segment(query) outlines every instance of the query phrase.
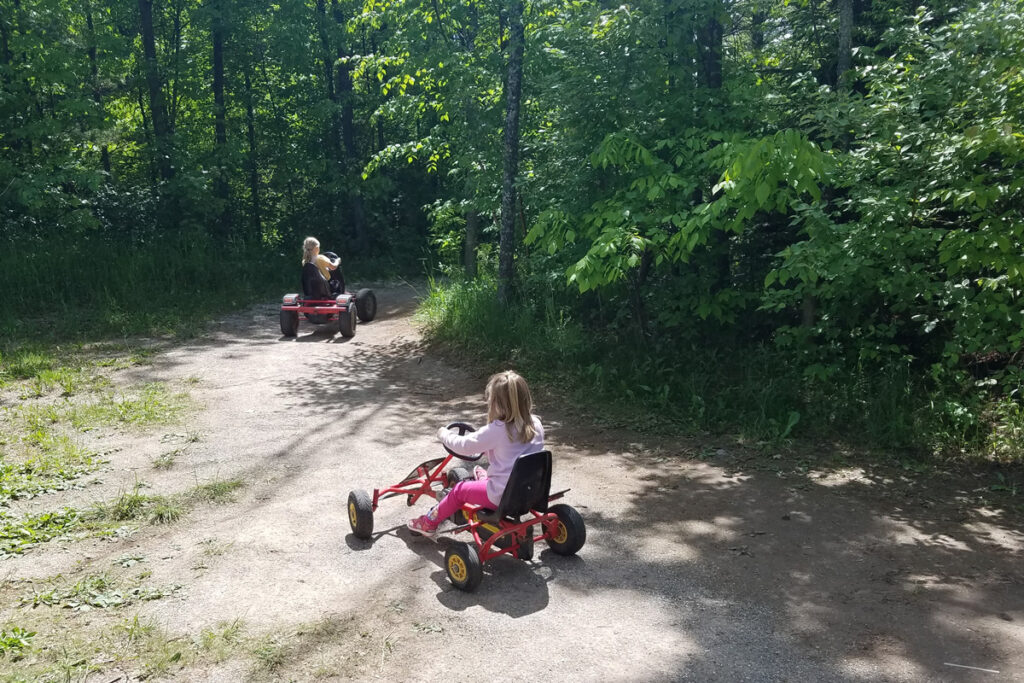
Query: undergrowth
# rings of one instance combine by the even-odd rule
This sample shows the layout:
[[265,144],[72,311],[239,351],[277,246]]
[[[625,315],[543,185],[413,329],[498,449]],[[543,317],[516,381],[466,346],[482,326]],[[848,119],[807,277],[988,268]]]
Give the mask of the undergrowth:
[[600,414],[607,423],[670,433],[729,433],[746,442],[776,447],[794,438],[851,440],[860,446],[916,454],[984,458],[1004,463],[1021,462],[1024,454],[1024,415],[1016,401],[996,400],[966,390],[956,383],[940,383],[908,365],[873,368],[833,368],[827,377],[814,377],[789,351],[767,345],[687,339],[659,339],[638,335],[624,315],[613,319],[613,325],[600,331],[587,326],[550,295],[531,305],[520,301],[506,308],[497,303],[494,281],[483,278],[476,281],[433,282],[418,314],[426,324],[428,337],[495,369],[515,368],[531,381],[559,387],[568,398]]

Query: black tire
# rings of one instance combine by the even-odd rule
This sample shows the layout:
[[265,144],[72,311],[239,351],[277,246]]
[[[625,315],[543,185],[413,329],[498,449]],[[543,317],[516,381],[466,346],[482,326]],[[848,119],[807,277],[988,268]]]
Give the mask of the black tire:
[[298,316],[298,311],[292,311],[280,310],[280,325],[282,334],[287,337],[293,337],[297,335],[299,321]]
[[519,559],[525,561],[529,561],[533,559],[534,554],[533,525],[527,528],[526,537],[519,542],[518,557]]
[[473,475],[466,467],[456,467],[449,470],[447,474],[448,478],[448,488],[453,488],[456,484],[465,481],[473,480]]
[[482,566],[476,547],[460,542],[450,545],[445,554],[445,568],[449,579],[456,588],[468,592],[474,591],[479,585],[483,577]]
[[350,306],[348,311],[339,313],[339,331],[342,336],[346,338],[351,338],[355,335],[357,323],[357,317],[355,309]]
[[369,539],[373,531],[373,512],[371,500],[368,493],[363,490],[354,490],[349,493],[348,500],[348,515],[353,534],[359,539]]
[[377,311],[377,304],[374,292],[370,289],[363,288],[357,292],[355,297],[358,316],[360,321],[365,322],[370,322],[376,317]]
[[584,521],[580,514],[571,505],[559,504],[551,507],[548,512],[557,515],[559,521],[555,536],[546,540],[552,551],[558,554],[567,556],[572,555],[579,551],[586,542],[586,529]]

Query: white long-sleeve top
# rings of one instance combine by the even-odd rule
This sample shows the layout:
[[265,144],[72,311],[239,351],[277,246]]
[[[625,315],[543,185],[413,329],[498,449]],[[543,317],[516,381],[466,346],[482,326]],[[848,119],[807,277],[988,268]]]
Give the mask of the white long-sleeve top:
[[536,433],[532,440],[525,443],[509,438],[504,421],[496,420],[473,432],[460,436],[456,432],[444,429],[439,430],[439,436],[444,444],[453,451],[461,455],[471,455],[484,452],[490,464],[487,479],[487,496],[497,509],[515,461],[519,456],[544,450],[544,431],[540,420],[535,416],[530,416]]

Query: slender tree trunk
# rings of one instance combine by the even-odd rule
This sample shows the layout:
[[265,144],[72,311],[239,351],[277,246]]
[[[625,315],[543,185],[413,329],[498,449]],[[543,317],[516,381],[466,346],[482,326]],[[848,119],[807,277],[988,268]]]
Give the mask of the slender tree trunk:
[[[342,157],[342,151],[340,139],[340,125],[336,94],[333,62],[334,58],[329,34],[325,0],[316,0],[315,8],[318,32],[321,44],[321,53],[322,71],[326,96],[331,106],[328,126],[325,132],[327,139],[325,149],[330,185],[334,188],[340,186]],[[331,189],[328,199],[330,210],[330,232],[340,238],[341,212],[342,212],[341,199],[336,189]]]
[[709,3],[708,15],[705,19],[700,31],[698,50],[702,79],[704,86],[710,89],[719,89],[722,85],[722,60],[723,28],[719,18],[719,0]]
[[149,91],[150,111],[156,146],[157,167],[162,180],[168,180],[173,177],[173,167],[170,156],[171,152],[166,110],[156,56],[152,12],[153,0],[138,0],[141,22],[141,28],[146,78]]
[[508,9],[509,35],[509,56],[507,86],[507,107],[505,121],[503,161],[503,175],[499,248],[499,272],[498,299],[503,304],[509,304],[514,274],[516,177],[518,170],[519,140],[519,121],[524,52],[523,0],[509,0]]
[[[100,114],[103,115],[103,106],[99,83],[98,68],[98,59],[95,34],[91,7],[85,11],[89,42],[88,53],[92,86],[92,97]],[[107,178],[111,176],[111,166],[108,146],[104,143],[101,147],[101,163]]]
[[175,10],[173,28],[174,53],[173,58],[173,80],[170,85],[170,98],[168,116],[168,127],[171,132],[175,131],[179,101],[180,65],[180,59],[182,28],[181,22],[182,2],[178,0],[175,4]]
[[839,28],[836,77],[835,81],[837,89],[848,89],[848,83],[847,72],[851,69],[852,63],[853,2],[854,0],[837,0],[839,19]]
[[479,213],[475,210],[471,210],[466,213],[466,231],[464,243],[464,262],[465,272],[468,278],[475,279],[478,273],[477,262],[477,249],[480,221]]
[[244,81],[246,92],[246,112],[247,134],[249,150],[249,182],[250,186],[252,238],[258,240],[262,230],[261,219],[260,187],[259,180],[257,146],[255,127],[255,116],[253,102],[251,78],[251,64],[245,70]]
[[217,0],[214,5],[211,30],[212,42],[212,83],[214,99],[215,139],[215,161],[216,165],[214,191],[219,204],[217,227],[221,237],[229,236],[231,225],[230,188],[227,177],[227,145],[224,64],[225,13],[226,8],[222,0]]
[[[345,157],[342,169],[346,176],[352,176],[358,169],[358,155],[354,117],[355,92],[351,74],[352,68],[347,59],[350,51],[345,44],[339,43],[336,48],[335,87],[334,91],[340,108],[340,122],[341,142],[345,153]],[[353,182],[349,184],[349,220],[357,251],[365,251],[367,247],[367,233],[364,209],[358,183]],[[345,20],[340,6],[336,0],[331,1],[333,18],[338,26],[344,26]]]

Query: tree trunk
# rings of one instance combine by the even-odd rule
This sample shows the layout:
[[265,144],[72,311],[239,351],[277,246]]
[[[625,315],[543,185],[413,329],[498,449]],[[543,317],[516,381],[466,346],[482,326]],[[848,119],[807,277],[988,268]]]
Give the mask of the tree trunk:
[[228,237],[231,228],[230,188],[227,177],[227,148],[224,64],[225,6],[222,0],[218,0],[214,3],[211,29],[212,45],[212,83],[214,99],[215,147],[214,157],[216,166],[215,173],[214,190],[219,206],[217,225],[218,232],[221,237]]
[[250,196],[252,208],[251,212],[251,222],[253,234],[253,239],[258,240],[262,230],[257,148],[255,128],[255,121],[250,70],[251,64],[246,70],[244,78],[246,93],[246,111],[247,133],[249,152],[249,172]]
[[175,11],[173,25],[173,40],[174,44],[173,65],[173,80],[170,84],[170,95],[168,107],[168,128],[171,133],[175,130],[179,103],[180,65],[181,39],[182,33],[181,18],[183,1],[179,0],[175,2]]
[[519,120],[524,51],[523,0],[509,0],[508,16],[509,30],[509,53],[507,87],[507,108],[505,122],[503,160],[503,175],[499,248],[499,268],[498,299],[503,304],[509,304],[514,275],[515,229],[515,202],[519,147]]
[[[340,107],[340,122],[341,140],[345,155],[342,171],[347,177],[358,171],[358,152],[356,142],[356,133],[354,121],[354,107],[355,97],[350,65],[347,60],[350,55],[346,45],[340,43],[336,49],[335,86],[334,91]],[[348,183],[350,191],[349,219],[356,251],[365,251],[367,247],[367,235],[363,205],[357,182]],[[337,26],[344,26],[345,20],[340,7],[336,0],[332,0],[332,13]]]
[[471,210],[466,213],[466,231],[464,245],[464,262],[465,272],[468,278],[475,279],[478,273],[477,266],[477,254],[476,254],[478,239],[480,219],[478,212],[474,210]]
[[150,112],[156,145],[157,168],[161,179],[166,181],[173,177],[173,167],[170,156],[171,150],[166,110],[156,56],[155,42],[152,13],[153,0],[138,0],[140,15],[145,70],[150,102]]
[[838,52],[837,51],[836,89],[848,89],[848,80],[847,73],[852,67],[852,41],[853,19],[853,0],[837,0],[839,17]]
[[698,49],[703,85],[708,88],[718,90],[722,85],[722,58],[723,28],[717,14],[719,7],[718,2],[714,2],[709,10],[710,16],[705,19],[705,23],[701,28]]
[[[100,114],[103,115],[103,105],[99,87],[98,66],[98,59],[95,34],[91,7],[86,12],[86,19],[89,45],[88,52],[92,85],[92,97]],[[108,146],[104,143],[101,147],[101,163],[108,180],[111,174],[111,166]]]

